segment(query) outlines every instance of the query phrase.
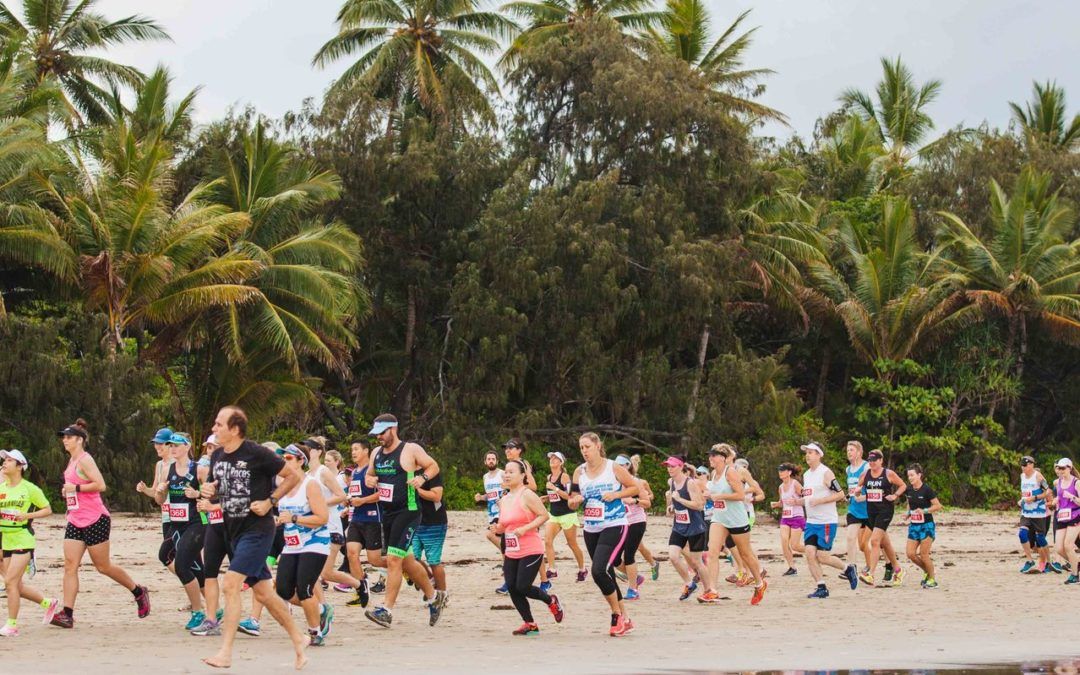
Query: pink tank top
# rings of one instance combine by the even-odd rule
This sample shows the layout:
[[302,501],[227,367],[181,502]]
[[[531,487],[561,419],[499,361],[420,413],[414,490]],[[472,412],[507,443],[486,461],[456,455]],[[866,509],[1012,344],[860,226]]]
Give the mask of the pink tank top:
[[500,511],[499,522],[504,528],[505,554],[508,558],[517,559],[533,555],[542,554],[544,550],[544,545],[537,530],[533,529],[520,536],[513,533],[515,529],[526,525],[535,519],[536,515],[523,506],[521,492],[517,495],[508,495],[499,502]]
[[627,514],[627,523],[630,524],[642,523],[647,522],[647,515],[644,509],[638,504],[631,504],[626,504]]
[[[779,490],[781,500],[782,518],[805,518],[805,513],[801,501],[795,493],[795,482],[793,479],[790,489],[786,490],[781,483]],[[790,504],[782,503],[789,499],[796,499],[796,504]]]
[[[76,527],[85,528],[99,520],[103,515],[108,517],[109,513],[104,504],[100,492],[78,492],[66,497],[67,521]],[[77,485],[86,485],[92,482],[80,476],[77,470],[77,463],[82,454],[70,460],[64,472],[65,482]]]

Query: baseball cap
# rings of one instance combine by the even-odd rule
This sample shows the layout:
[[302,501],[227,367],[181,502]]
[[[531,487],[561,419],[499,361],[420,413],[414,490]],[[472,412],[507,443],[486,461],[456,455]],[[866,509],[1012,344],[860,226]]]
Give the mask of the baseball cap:
[[1034,457],[1025,455],[1020,459],[1020,465],[1023,466],[1030,464],[1035,464]]
[[216,434],[210,434],[204,442],[204,445],[211,445],[209,444],[217,445],[218,443],[217,439]]
[[631,466],[631,460],[625,455],[619,454],[614,461],[617,464],[624,466]]
[[867,456],[868,461],[883,460],[883,453],[879,450],[875,449],[870,452]]
[[703,466],[698,466],[695,472],[699,475],[706,475],[709,473],[709,469],[707,467]]
[[398,422],[396,418],[390,415],[386,415],[386,419],[375,422],[368,434],[372,436],[380,435],[390,428],[395,428],[398,426]]
[[824,455],[824,451],[818,443],[814,442],[810,442],[810,443],[800,446],[800,449],[804,451],[804,452],[813,451],[817,453],[822,456]]
[[519,449],[523,449],[521,442],[516,438],[511,438],[505,442],[502,446],[503,449],[514,448]]
[[73,425],[70,425],[56,433],[59,436],[76,436],[87,440],[87,433],[81,428]]
[[173,435],[171,428],[165,427],[157,431],[151,440],[152,443],[161,444],[168,443]]
[[749,468],[749,461],[745,458],[737,458],[734,463],[737,466],[744,468]]
[[661,463],[664,466],[677,468],[681,467],[685,465],[684,461],[678,457],[674,456],[670,456]]
[[276,453],[280,456],[289,455],[297,458],[303,463],[307,463],[308,457],[301,447],[296,444],[289,444],[287,447],[276,449]]
[[305,446],[310,449],[314,449],[322,451],[324,449],[324,445],[318,440],[314,438],[309,438],[304,440],[297,443],[297,445]]
[[564,454],[559,451],[548,452],[547,455],[548,458],[556,457],[565,464],[566,460]]
[[1068,458],[1061,458],[1055,463],[1055,467],[1064,468],[1072,468],[1073,466],[1072,460]]
[[190,445],[190,440],[185,436],[179,433],[173,433],[170,437],[166,442],[172,445]]
[[16,449],[12,449],[10,450],[0,450],[0,460],[10,458],[15,460],[19,464],[25,467],[29,464],[22,452]]

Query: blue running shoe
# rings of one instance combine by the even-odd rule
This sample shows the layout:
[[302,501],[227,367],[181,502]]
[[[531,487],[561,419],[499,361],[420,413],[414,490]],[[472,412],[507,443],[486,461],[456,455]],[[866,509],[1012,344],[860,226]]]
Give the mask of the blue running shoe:
[[248,635],[257,637],[261,635],[261,627],[259,622],[253,618],[249,617],[238,623],[238,630]]
[[206,618],[205,613],[201,611],[192,611],[190,619],[185,626],[185,630],[190,631],[194,630],[202,625]]
[[640,594],[634,589],[628,589],[624,596],[624,600],[629,601],[637,600],[640,598]]
[[542,581],[539,586],[540,590],[545,593],[549,593],[552,588],[552,583],[549,581]]
[[680,601],[683,601],[690,597],[698,587],[696,583],[692,581],[690,584],[684,586],[679,598]]
[[508,595],[508,585],[504,582],[500,587],[496,589],[495,593],[502,595]]
[[219,608],[215,615],[217,623],[218,621],[219,623],[222,619],[224,614],[224,610],[223,608]]
[[1027,560],[1021,568],[1020,571],[1021,574],[1025,574],[1029,573],[1035,567],[1035,563],[1031,560]]
[[328,637],[332,629],[332,625],[334,617],[334,611],[333,606],[328,603],[323,603],[320,608],[320,624],[319,633],[322,638]]
[[[850,564],[845,568],[844,575],[848,581],[852,590],[857,588],[859,580],[856,565]],[[827,597],[827,590],[826,595]]]
[[392,614],[387,608],[380,606],[372,610],[365,610],[365,616],[370,620],[385,628],[390,628],[392,621]]
[[824,599],[829,597],[829,592],[827,588],[823,585],[819,585],[814,592],[806,596],[811,599]]

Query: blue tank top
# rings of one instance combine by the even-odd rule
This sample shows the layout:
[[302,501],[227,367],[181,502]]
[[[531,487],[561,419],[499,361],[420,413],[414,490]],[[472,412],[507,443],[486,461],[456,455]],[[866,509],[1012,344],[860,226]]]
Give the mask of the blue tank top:
[[1047,517],[1048,513],[1045,498],[1045,490],[1042,485],[1038,472],[1033,472],[1030,478],[1021,474],[1021,493],[1023,497],[1032,496],[1039,496],[1040,498],[1030,503],[1024,501],[1021,505],[1021,515],[1030,518],[1042,518]]
[[609,492],[615,492],[623,490],[614,473],[614,461],[606,460],[599,475],[594,478],[588,476],[587,468],[583,466],[578,482],[581,493],[584,499],[584,530],[588,532],[598,532],[609,527],[627,525],[627,510],[621,499],[614,499],[610,501],[603,501],[602,495]]
[[[673,531],[681,536],[692,537],[704,533],[706,529],[705,519],[702,511],[690,508],[673,500]],[[688,487],[689,477],[678,491],[678,495],[685,500],[690,500],[690,492]]]
[[867,508],[867,503],[864,501],[860,502],[855,500],[855,495],[859,493],[859,482],[862,475],[868,468],[868,462],[864,461],[854,472],[850,465],[845,469],[848,492],[848,513],[856,518],[865,519],[868,517]]
[[[348,497],[365,497],[375,494],[377,488],[368,488],[364,483],[368,467],[364,465],[361,469],[353,470],[348,490]],[[350,522],[359,523],[377,523],[381,521],[378,501],[354,508]]]

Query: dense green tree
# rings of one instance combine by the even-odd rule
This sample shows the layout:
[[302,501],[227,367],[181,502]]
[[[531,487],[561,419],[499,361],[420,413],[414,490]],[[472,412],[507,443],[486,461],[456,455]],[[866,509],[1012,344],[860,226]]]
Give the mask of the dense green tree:
[[511,44],[503,56],[502,63],[506,68],[513,68],[525,51],[554,38],[560,39],[571,33],[572,26],[602,17],[613,19],[627,34],[633,34],[638,30],[647,29],[659,19],[659,13],[652,8],[652,0],[516,0],[502,5],[501,11],[511,14],[524,22],[524,28]]

